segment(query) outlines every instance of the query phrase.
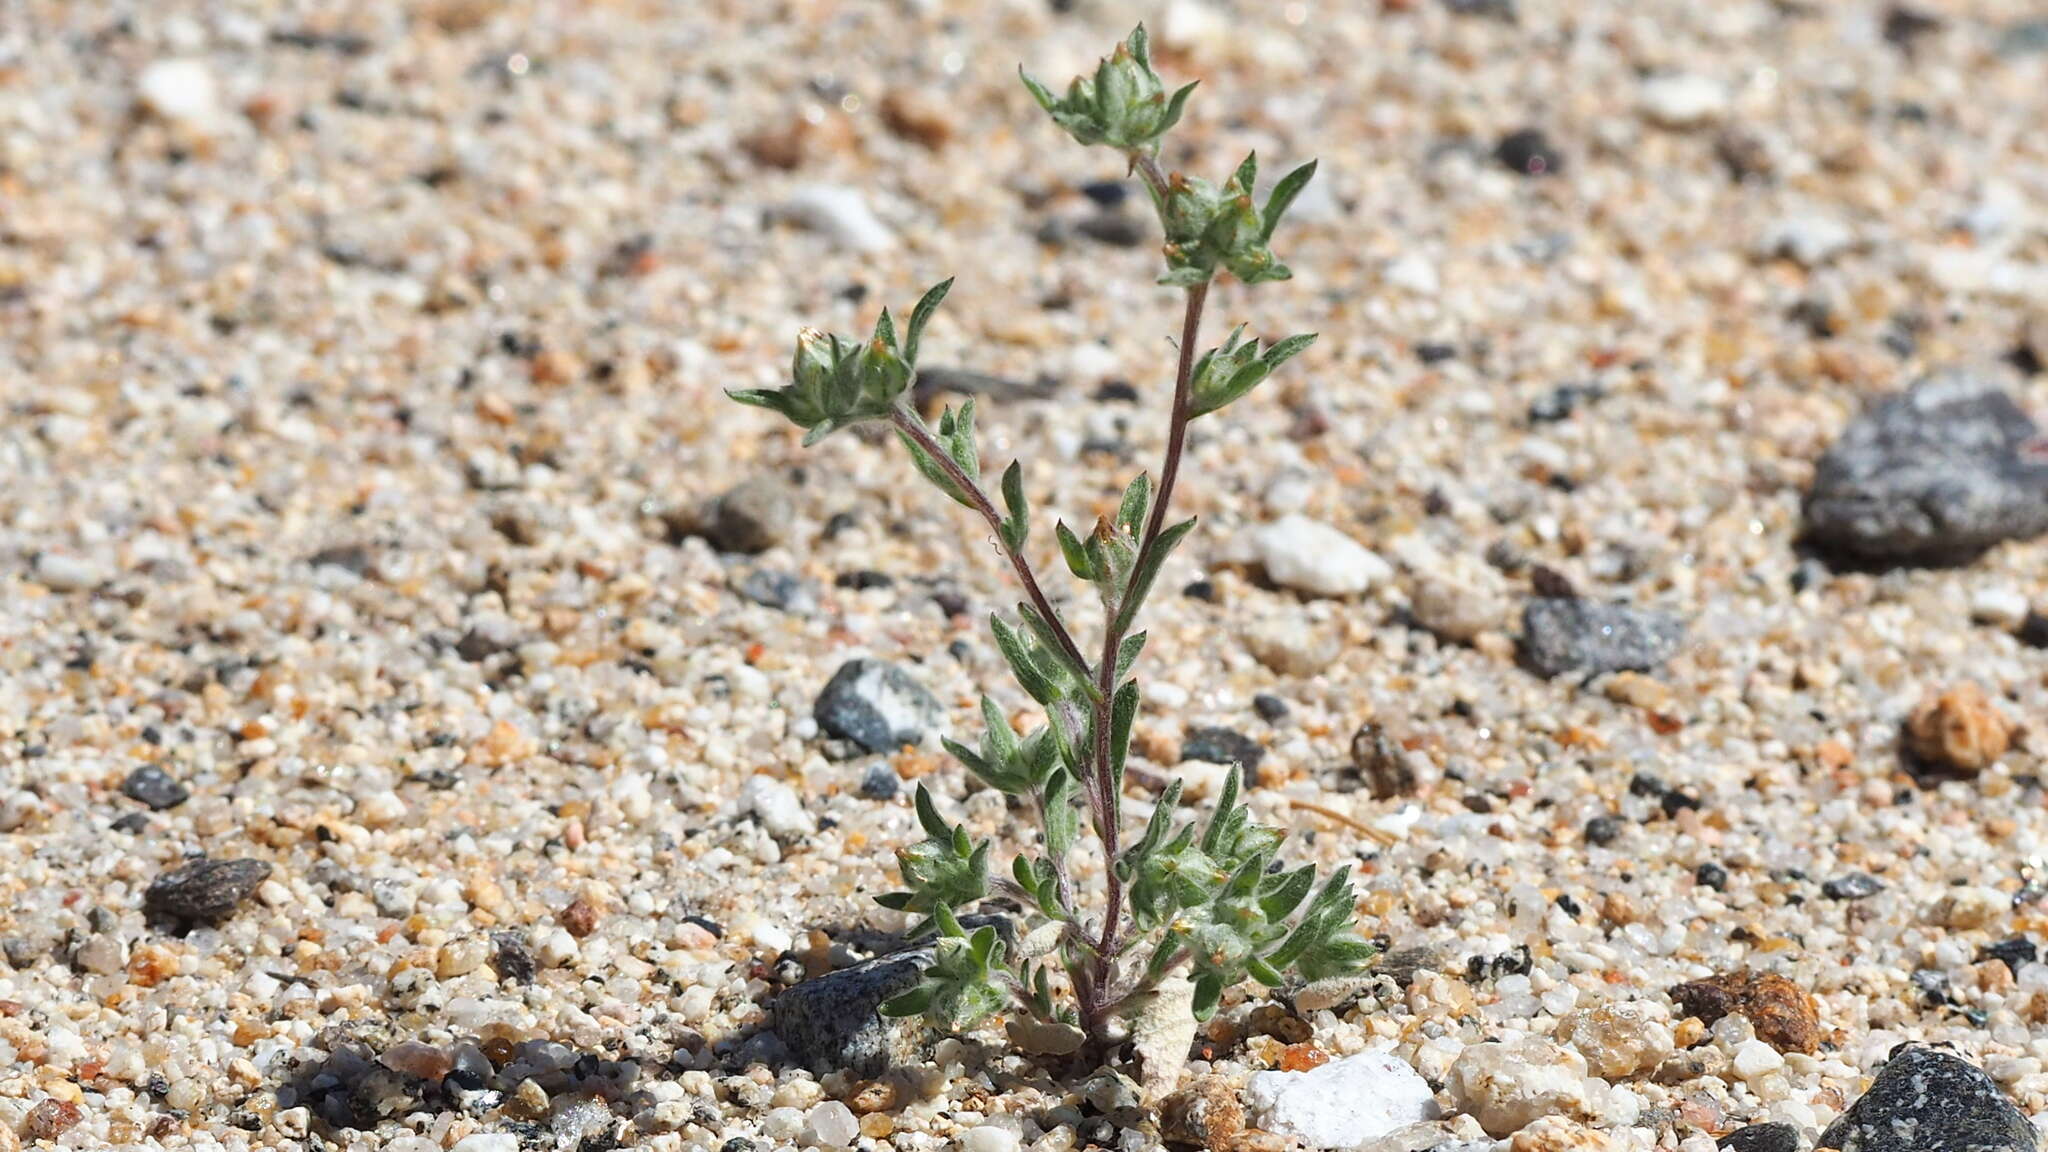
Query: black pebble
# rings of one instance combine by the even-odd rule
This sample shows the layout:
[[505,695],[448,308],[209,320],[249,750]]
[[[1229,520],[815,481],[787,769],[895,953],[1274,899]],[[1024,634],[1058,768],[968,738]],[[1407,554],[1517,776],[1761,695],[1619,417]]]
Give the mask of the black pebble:
[[1129,186],[1122,181],[1102,180],[1084,184],[1080,190],[1088,199],[1105,208],[1114,208],[1124,203],[1129,194]]
[[1558,173],[1564,168],[1564,157],[1540,129],[1526,128],[1508,134],[1499,141],[1493,153],[1496,159],[1515,172],[1532,177]]
[[1426,342],[1415,346],[1415,352],[1419,360],[1427,366],[1456,358],[1457,350],[1454,345],[1437,342]]
[[145,890],[143,907],[146,919],[154,925],[181,931],[197,926],[212,926],[225,922],[272,872],[272,865],[265,861],[245,859],[220,860],[198,859],[158,876]]
[[1695,870],[1695,881],[1700,885],[1718,891],[1725,891],[1730,875],[1724,866],[1712,861],[1701,863]]
[[902,784],[901,778],[887,762],[878,761],[868,767],[860,783],[858,791],[861,798],[877,801],[887,801],[898,795]]
[[1979,960],[1994,959],[2002,961],[2015,973],[2022,964],[2037,962],[2039,954],[2037,946],[2025,936],[2015,936],[1986,946],[1979,953]]
[[1603,815],[1589,820],[1584,831],[1587,842],[1593,845],[1604,847],[1612,844],[1620,838],[1625,827],[1620,819],[1611,815]]
[[1262,719],[1272,724],[1277,724],[1289,715],[1289,707],[1285,700],[1270,694],[1261,693],[1254,696],[1252,703],[1255,710]]
[[146,765],[135,768],[126,776],[121,787],[124,795],[143,804],[155,812],[177,807],[189,799],[190,792],[188,788],[156,765]]
[[1183,589],[1183,595],[1189,598],[1212,604],[1217,601],[1217,591],[1213,582],[1206,579],[1201,579],[1188,583]]
[[2030,647],[2040,649],[2048,649],[2048,616],[2041,613],[2030,613],[2015,634],[2021,643]]
[[836,574],[834,581],[836,587],[858,590],[865,590],[891,587],[894,583],[893,577],[880,571],[862,569]]
[[509,980],[519,984],[532,983],[537,971],[537,963],[522,934],[511,931],[501,931],[492,934],[494,949],[490,964],[501,980]]

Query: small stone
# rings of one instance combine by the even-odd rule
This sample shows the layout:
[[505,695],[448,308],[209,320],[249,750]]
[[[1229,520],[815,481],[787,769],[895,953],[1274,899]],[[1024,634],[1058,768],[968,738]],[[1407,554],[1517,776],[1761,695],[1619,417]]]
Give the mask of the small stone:
[[1760,233],[1754,247],[1756,254],[1765,258],[1785,258],[1809,269],[1822,266],[1855,244],[1856,236],[1850,227],[1834,217],[1812,213],[1786,217],[1772,223]]
[[875,214],[860,189],[849,185],[813,184],[798,188],[776,207],[774,214],[824,236],[840,247],[854,252],[875,253],[891,249],[896,242],[893,233]]
[[1736,1074],[1746,1081],[1753,1081],[1777,1071],[1784,1066],[1784,1058],[1776,1049],[1761,1039],[1750,1039],[1739,1044],[1733,1053],[1731,1064]]
[[1434,1120],[1441,1114],[1428,1083],[1403,1061],[1386,1052],[1367,1052],[1328,1062],[1304,1072],[1263,1072],[1253,1075],[1245,1096],[1256,1126],[1284,1136],[1295,1136],[1314,1148],[1352,1148],[1410,1124]]
[[1674,74],[1654,77],[1643,83],[1638,104],[1645,116],[1657,125],[1670,129],[1687,129],[1701,126],[1719,119],[1727,110],[1729,99],[1724,87],[1710,78],[1688,74]]
[[134,769],[124,778],[121,788],[124,795],[143,804],[154,812],[175,808],[188,800],[191,791],[157,765],[144,765]]
[[1584,1106],[1586,1062],[1577,1054],[1544,1040],[1526,1039],[1518,1043],[1486,1042],[1466,1047],[1450,1068],[1447,1090],[1456,1107],[1475,1118],[1488,1134],[1503,1139],[1547,1116],[1576,1113]]
[[1951,889],[1943,894],[1930,911],[1929,919],[1937,925],[1954,930],[1968,931],[1987,927],[2011,910],[2013,900],[1997,889],[1984,886]]
[[46,1098],[33,1107],[21,1123],[21,1135],[30,1142],[54,1141],[82,1120],[83,1114],[78,1105],[67,1100]]
[[1643,1003],[1609,1003],[1570,1014],[1559,1023],[1555,1036],[1585,1057],[1591,1073],[1610,1080],[1628,1078],[1651,1071],[1674,1051],[1674,1037],[1662,1009]]
[[752,602],[780,611],[799,613],[810,611],[816,607],[816,590],[809,582],[792,573],[770,569],[755,569],[748,572],[738,583],[738,592]]
[[956,131],[956,120],[953,108],[947,101],[932,93],[921,90],[896,88],[884,94],[878,109],[883,122],[894,134],[934,150],[941,149],[950,141]]
[[816,700],[813,716],[826,734],[851,741],[870,752],[885,753],[922,742],[927,731],[939,727],[944,713],[937,699],[899,667],[879,660],[857,657],[842,664]]
[[827,1148],[843,1148],[851,1146],[860,1134],[859,1122],[851,1110],[841,1102],[834,1100],[820,1103],[810,1109],[805,1122],[803,1137],[807,1144]]
[[961,1152],[1018,1152],[1021,1146],[1020,1135],[1011,1129],[993,1124],[981,1124],[965,1132],[960,1139]]
[[734,487],[719,497],[712,507],[703,535],[720,551],[755,554],[765,551],[783,542],[787,535],[794,508],[794,495],[789,485],[777,476],[757,476]]
[[1200,726],[1189,728],[1182,742],[1181,760],[1240,766],[1249,774],[1255,772],[1265,753],[1263,746],[1248,736],[1233,729],[1217,726]]
[[1564,167],[1564,156],[1539,128],[1526,128],[1509,133],[1500,139],[1493,154],[1498,161],[1517,174],[1534,177],[1560,173]]
[[1502,630],[1510,613],[1508,598],[1499,589],[1497,575],[1483,565],[1473,561],[1440,571],[1416,572],[1409,589],[1411,610],[1420,625],[1443,641],[1469,644],[1485,632]]
[[1928,767],[1974,775],[2004,756],[2016,727],[2000,710],[1993,706],[1974,682],[1965,681],[1950,689],[1921,701],[1905,724],[1906,743],[1911,754]]
[[2027,598],[2016,590],[2006,586],[1994,586],[1980,589],[1973,593],[1970,604],[1971,620],[2010,631],[2017,629],[2025,620],[2030,609]]
[[1524,609],[1521,648],[1524,659],[1538,675],[1553,677],[1567,673],[1589,673],[1654,670],[1679,650],[1685,635],[1685,622],[1670,614],[1581,598],[1539,598],[1530,600]]
[[1710,1026],[1727,1015],[1739,1015],[1749,1020],[1757,1037],[1781,1052],[1815,1053],[1821,1036],[1813,998],[1782,975],[1741,970],[1678,985],[1668,991],[1682,1012]]
[[741,800],[744,810],[751,813],[766,831],[778,840],[787,841],[798,840],[816,833],[816,821],[792,786],[781,780],[761,774],[749,777],[743,788]]
[[1376,800],[1389,800],[1414,794],[1420,789],[1424,776],[1416,759],[1378,723],[1368,722],[1355,731],[1349,746],[1352,768]]
[[396,1072],[419,1079],[439,1082],[454,1067],[451,1055],[439,1047],[416,1040],[404,1040],[390,1047],[379,1055],[379,1063]]
[[1074,1025],[1055,1021],[1042,1021],[1027,1017],[1014,1017],[1005,1022],[1006,1032],[1009,1040],[1018,1050],[1032,1055],[1064,1056],[1079,1051],[1086,1041],[1086,1033]]
[[588,899],[579,897],[558,913],[557,919],[571,935],[579,939],[585,938],[595,932],[602,918],[600,910]]
[[1979,953],[1980,961],[1997,961],[2003,963],[2010,972],[2016,975],[2022,965],[2038,962],[2040,950],[2033,941],[2023,936],[2015,936],[1986,945]]
[[567,967],[578,959],[580,951],[575,938],[566,929],[558,927],[542,934],[532,954],[541,966],[552,968]]
[[139,101],[146,110],[167,121],[190,127],[207,127],[221,118],[221,107],[214,78],[203,61],[188,59],[168,59],[153,62],[143,68],[137,78],[136,89]]
[[477,663],[509,651],[516,646],[518,638],[512,621],[502,615],[476,621],[458,640],[455,646],[456,654],[466,662]]
[[1825,881],[1822,886],[1822,894],[1829,899],[1841,901],[1852,901],[1867,898],[1884,890],[1885,886],[1881,881],[1865,872],[1853,872]]
[[159,875],[145,890],[143,905],[146,918],[154,924],[180,931],[196,926],[212,926],[224,922],[272,874],[272,865],[265,861],[242,859],[220,860],[200,859]]
[[1269,693],[1259,693],[1254,695],[1252,702],[1253,710],[1267,723],[1276,725],[1286,720],[1290,713],[1290,709],[1285,699]]
[[860,798],[877,801],[886,801],[894,798],[900,793],[903,781],[895,769],[887,761],[877,760],[869,765],[863,774],[858,791]]
[[519,1152],[520,1146],[517,1135],[509,1133],[481,1133],[474,1133],[459,1140],[450,1148],[450,1152]]
[[84,558],[56,553],[44,552],[35,557],[33,569],[35,580],[54,592],[88,591],[103,582],[105,575],[97,565]]
[[1247,625],[1243,630],[1243,638],[1247,649],[1260,664],[1281,675],[1301,677],[1313,676],[1327,669],[1337,658],[1341,650],[1339,639],[1333,632],[1297,615],[1284,614],[1263,619]]
[[1162,1131],[1171,1142],[1198,1148],[1219,1150],[1236,1148],[1245,1132],[1246,1116],[1236,1083],[1223,1075],[1204,1075],[1167,1097],[1160,1107]]
[[2035,1152],[2040,1145],[2034,1128],[1995,1081],[1962,1058],[1931,1048],[1903,1045],[1894,1051],[1867,1091],[1823,1132],[1819,1145],[1851,1152]]
[[489,963],[500,980],[510,980],[516,984],[530,984],[537,974],[538,964],[523,935],[512,931],[500,931],[492,934],[493,951]]
[[1801,1138],[1798,1128],[1786,1123],[1763,1123],[1744,1127],[1729,1133],[1718,1141],[1717,1147],[1728,1152],[1801,1152]]
[[2031,417],[1993,383],[1961,370],[1935,374],[1888,398],[1851,423],[1820,460],[1804,506],[1806,533],[1817,546],[1867,561],[1940,563],[1968,558],[2001,541],[2034,537],[2048,531],[2048,454],[2028,447],[2044,434]]
[[1295,513],[1251,530],[1251,548],[1269,580],[1278,586],[1312,596],[1339,597],[1354,595],[1386,582],[1393,574],[1390,564],[1334,527]]
[[1583,404],[1600,398],[1603,391],[1596,385],[1569,383],[1556,386],[1530,403],[1527,413],[1530,424],[1556,423],[1568,419]]

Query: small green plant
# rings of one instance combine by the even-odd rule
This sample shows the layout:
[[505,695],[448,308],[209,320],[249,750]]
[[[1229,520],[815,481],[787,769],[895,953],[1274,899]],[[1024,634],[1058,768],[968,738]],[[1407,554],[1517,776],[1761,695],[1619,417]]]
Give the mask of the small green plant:
[[[807,329],[799,337],[790,386],[731,393],[737,401],[778,411],[806,430],[806,445],[852,423],[887,422],[897,431],[919,472],[992,528],[1026,595],[1012,620],[992,616],[993,640],[1045,722],[1021,736],[996,701],[982,697],[985,730],[975,748],[947,740],[948,749],[989,786],[1029,804],[1037,817],[1041,851],[1015,856],[1005,875],[991,874],[989,845],[946,823],[922,786],[915,807],[927,839],[898,853],[905,890],[880,897],[881,904],[920,917],[915,932],[936,934],[935,957],[918,986],[884,1006],[890,1014],[927,1016],[939,1027],[962,1030],[1007,1007],[1073,1029],[1099,1046],[1169,975],[1189,974],[1197,1018],[1213,1014],[1225,989],[1251,978],[1277,987],[1289,972],[1310,981],[1358,971],[1373,952],[1352,930],[1356,905],[1346,869],[1316,887],[1313,865],[1283,871],[1273,864],[1284,833],[1251,822],[1234,767],[1208,822],[1176,822],[1182,783],[1166,786],[1142,834],[1126,843],[1122,807],[1126,756],[1141,693],[1130,672],[1146,641],[1135,622],[1163,564],[1195,522],[1167,519],[1190,422],[1240,399],[1316,337],[1298,334],[1264,348],[1235,330],[1220,347],[1195,355],[1205,304],[1219,270],[1249,285],[1291,276],[1269,246],[1281,218],[1316,170],[1312,161],[1283,176],[1262,207],[1255,202],[1256,159],[1248,156],[1222,185],[1162,171],[1156,158],[1161,138],[1179,120],[1193,83],[1166,95],[1141,26],[1061,98],[1027,75],[1023,82],[1059,126],[1083,144],[1116,148],[1145,181],[1165,234],[1163,284],[1181,289],[1185,304],[1163,464],[1157,484],[1141,473],[1126,487],[1116,514],[1083,535],[1058,522],[1052,531],[1066,565],[1100,600],[1106,627],[1091,658],[1042,589],[1028,554],[1032,523],[1020,462],[1007,465],[993,498],[984,486],[971,399],[929,424],[909,402],[923,330],[953,282],[941,282],[917,302],[901,335],[886,309],[864,343]],[[992,894],[1021,904],[1029,921],[1014,951],[988,926],[964,930],[958,911]],[[1084,812],[1106,866],[1100,901],[1082,896],[1074,882]]]

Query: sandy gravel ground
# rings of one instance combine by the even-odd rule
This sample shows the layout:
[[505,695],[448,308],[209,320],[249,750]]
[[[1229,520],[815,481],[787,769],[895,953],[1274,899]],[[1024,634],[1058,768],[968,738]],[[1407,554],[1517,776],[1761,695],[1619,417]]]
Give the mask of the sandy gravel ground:
[[[1158,1123],[1082,1090],[1085,1071],[1016,1058],[993,1027],[878,1080],[805,1071],[767,1027],[778,989],[886,947],[890,851],[916,834],[901,780],[924,779],[977,831],[1013,838],[1019,823],[935,747],[865,755],[819,732],[813,698],[848,657],[898,663],[964,728],[980,690],[1018,702],[979,621],[1015,597],[982,531],[916,480],[892,443],[844,434],[815,449],[719,390],[777,383],[800,324],[852,331],[958,273],[926,360],[996,377],[983,401],[984,459],[1024,458],[1044,514],[1086,524],[1158,453],[1176,312],[1147,229],[1097,206],[1116,163],[1056,136],[1012,75],[1067,76],[1145,16],[1169,77],[1204,80],[1167,161],[1220,177],[1251,147],[1274,169],[1319,155],[1323,174],[1282,248],[1294,282],[1217,292],[1214,320],[1323,339],[1192,445],[1182,505],[1204,519],[1153,609],[1142,757],[1174,771],[1194,728],[1227,727],[1260,745],[1258,811],[1298,833],[1297,853],[1361,869],[1362,919],[1411,969],[1322,1012],[1233,998],[1187,1072],[1225,1076],[1387,1047],[1446,1092],[1472,1045],[1527,1036],[1567,1045],[1572,1082],[1514,1148],[1700,1149],[1738,1125],[1776,1119],[1815,1138],[1902,1040],[1944,1043],[1989,1072],[2030,1117],[2048,1112],[2048,966],[2028,962],[2048,926],[2048,650],[2048,539],[2010,541],[1959,567],[1851,571],[1801,554],[1800,498],[1824,449],[1860,409],[1934,369],[1965,365],[2047,414],[2048,253],[2048,38],[2024,0],[1887,8],[1853,2],[1173,3],[364,0],[358,4],[0,0],[0,1045],[0,1146],[665,1149],[1153,1147]],[[1539,677],[1517,661],[1514,635],[1538,565],[1594,596],[1682,618],[1684,645],[1653,672]],[[1269,580],[1253,528],[1292,514],[1336,528],[1392,565],[1364,594],[1315,598]],[[1670,986],[1743,968],[1783,975],[1815,1011],[1806,1045],[1688,1021]],[[1977,772],[1910,772],[1900,729],[1921,701],[1972,681],[1962,740],[2013,727]],[[350,1128],[278,1090],[349,1038],[393,1063]],[[195,855],[254,861],[220,913],[144,904],[151,882]],[[476,1038],[499,1078],[521,1050],[539,1071],[464,1095],[404,1077]],[[1374,722],[1414,780],[1360,788],[1352,735]],[[1491,1146],[1469,1108],[1439,1136]],[[725,519],[704,506],[751,481]]]

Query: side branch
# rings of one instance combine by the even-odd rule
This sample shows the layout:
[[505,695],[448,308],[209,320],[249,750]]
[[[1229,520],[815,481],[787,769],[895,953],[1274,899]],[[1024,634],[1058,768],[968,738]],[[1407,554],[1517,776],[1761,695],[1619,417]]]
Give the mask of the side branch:
[[973,506],[996,534],[999,546],[1011,564],[1028,598],[1053,631],[1065,655],[1077,666],[1084,669],[1091,667],[1059,615],[1041,589],[1026,557],[1003,541],[1001,514],[975,480],[967,475],[932,435],[921,419],[907,409],[900,406],[894,409],[890,418],[893,425],[911,439],[935,461],[959,490],[967,495]]

